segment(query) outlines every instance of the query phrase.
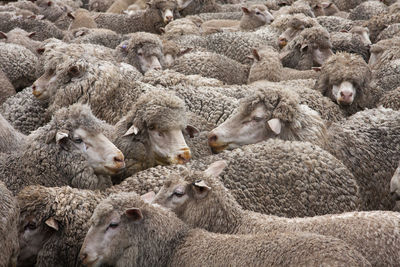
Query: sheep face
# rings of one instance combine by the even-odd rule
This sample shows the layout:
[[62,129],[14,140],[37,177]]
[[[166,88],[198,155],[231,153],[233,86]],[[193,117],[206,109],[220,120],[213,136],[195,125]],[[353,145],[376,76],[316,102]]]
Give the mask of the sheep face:
[[340,105],[351,105],[353,102],[355,98],[357,92],[355,86],[350,82],[348,81],[344,81],[338,85],[333,85],[332,88],[332,93],[336,100],[336,102]]
[[168,24],[170,22],[174,20],[174,14],[176,14],[178,5],[177,4],[175,1],[157,1],[154,5],[154,9],[155,7],[158,11],[161,18],[164,23],[164,24]]
[[43,222],[38,221],[33,215],[25,216],[22,212],[19,224],[19,236],[20,252],[18,258],[18,266],[32,266],[35,264],[37,256],[39,252],[42,248],[45,243],[58,229],[58,225],[56,221],[52,218],[47,219]]
[[265,106],[260,103],[249,114],[243,115],[242,113],[238,112],[216,128],[211,131],[208,136],[208,143],[214,153],[218,153],[225,149],[232,149],[243,145],[257,143],[274,136],[280,132],[280,123],[271,118],[272,114],[266,110]]
[[49,85],[55,82],[56,82],[56,73],[54,68],[47,68],[44,74],[35,81],[32,86],[32,92],[35,97],[41,100],[45,100],[49,99],[50,95],[50,93],[48,89]]
[[243,20],[247,20],[252,21],[252,22],[254,28],[262,26],[266,24],[270,24],[274,21],[274,17],[273,16],[269,11],[267,7],[262,5],[254,5],[250,8],[242,7],[242,10],[244,14],[244,18],[241,19]]
[[358,35],[361,38],[362,42],[366,47],[370,47],[372,43],[369,37],[369,29],[365,27],[353,27],[350,31],[350,33]]
[[322,5],[325,16],[331,16],[338,12],[340,12],[339,8],[334,3],[330,2],[324,2],[320,5]]
[[[83,128],[78,128],[73,132],[71,140],[73,145],[83,153],[86,154],[88,161],[90,165],[94,170],[96,174],[115,174],[125,168],[124,156],[120,150],[108,139],[101,133],[92,133],[88,131]],[[61,133],[59,138],[63,138],[63,134]]]
[[390,185],[390,193],[393,199],[397,201],[400,200],[400,167],[398,167],[395,172],[391,180]]
[[141,73],[145,73],[150,70],[161,70],[162,68],[160,63],[162,56],[159,55],[161,55],[161,51],[152,51],[155,49],[151,49],[139,48],[137,51],[137,55],[140,66]]
[[288,42],[294,39],[294,37],[298,35],[304,28],[304,26],[300,26],[302,27],[298,28],[299,29],[292,27],[287,28],[278,38],[278,45],[280,49],[281,49],[286,46]]

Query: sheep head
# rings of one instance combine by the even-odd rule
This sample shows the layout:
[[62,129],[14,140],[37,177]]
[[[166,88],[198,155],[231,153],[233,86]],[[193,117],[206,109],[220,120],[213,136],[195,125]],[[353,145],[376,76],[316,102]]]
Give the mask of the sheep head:
[[251,144],[260,142],[269,138],[282,135],[285,130],[286,125],[292,122],[299,107],[299,99],[297,95],[292,92],[274,89],[258,89],[241,101],[240,105],[233,115],[220,125],[209,133],[208,138],[209,145],[214,153],[218,153],[225,149],[232,149],[247,144]]

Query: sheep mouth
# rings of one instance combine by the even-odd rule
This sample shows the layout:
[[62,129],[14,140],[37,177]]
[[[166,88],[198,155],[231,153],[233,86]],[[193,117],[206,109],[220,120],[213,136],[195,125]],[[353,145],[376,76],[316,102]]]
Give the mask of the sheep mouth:
[[120,172],[124,169],[125,169],[125,166],[117,167],[112,167],[104,166],[105,169],[112,174],[116,174]]
[[210,145],[211,150],[213,154],[217,154],[225,150],[230,144],[231,143],[225,143],[227,144],[217,145],[216,144]]
[[43,94],[40,92],[36,91],[32,91],[32,94],[37,98],[38,98]]

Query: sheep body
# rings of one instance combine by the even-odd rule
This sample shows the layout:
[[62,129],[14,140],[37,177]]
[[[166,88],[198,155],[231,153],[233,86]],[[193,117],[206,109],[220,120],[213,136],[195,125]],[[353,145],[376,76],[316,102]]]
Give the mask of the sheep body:
[[379,101],[378,106],[382,105],[383,107],[388,108],[395,110],[400,111],[400,87],[398,87],[398,88],[391,91],[385,93]]
[[373,17],[373,16],[382,14],[387,12],[388,8],[385,4],[379,1],[366,1],[358,5],[353,9],[351,10],[348,18],[351,20],[368,20]]
[[17,151],[23,146],[26,140],[26,136],[15,130],[4,117],[0,114],[0,134],[1,138],[0,143],[0,152],[3,153],[9,153]]
[[2,252],[0,255],[0,266],[16,266],[17,258],[19,252],[18,233],[18,228],[17,224],[19,220],[19,207],[17,202],[13,195],[7,188],[4,183],[0,181],[0,202],[2,203],[0,207],[0,214],[1,218],[0,225],[0,244],[2,247]]
[[0,104],[2,104],[11,96],[15,95],[16,93],[14,86],[12,84],[4,72],[0,70],[0,90],[1,94],[0,99]]
[[[112,195],[97,206],[91,219],[92,223],[81,250],[81,255],[87,253],[84,262],[102,255],[105,262],[109,262],[116,266],[125,266],[133,261],[139,264],[148,266],[152,265],[181,266],[192,265],[196,266],[207,265],[250,265],[254,266],[265,265],[340,265],[345,264],[365,266],[370,265],[361,255],[337,239],[306,233],[274,233],[267,237],[257,236],[237,236],[216,234],[197,229],[190,229],[171,212],[145,203],[135,194],[122,194]],[[104,251],[100,248],[93,250],[94,240],[104,240],[104,233],[98,229],[109,223],[109,219],[105,222],[99,218],[109,218],[112,212],[122,214],[133,206],[132,215],[136,211],[137,216],[130,220],[125,220],[125,215],[121,216],[121,224],[120,228],[124,235],[115,235],[107,239],[107,247],[112,247],[116,250]],[[129,244],[130,249],[119,249],[121,243]]]
[[72,31],[71,30],[83,27],[88,28],[97,28],[97,25],[94,20],[91,16],[90,12],[88,10],[81,8],[76,10],[75,10],[72,15],[73,16],[73,20],[69,26],[68,29],[68,31]]
[[2,41],[8,43],[12,43],[20,45],[30,50],[33,54],[37,55],[37,49],[41,46],[41,42],[32,39],[36,34],[36,32],[33,32],[29,33],[22,29],[18,28],[14,28],[14,29],[5,34],[4,33],[5,37]]
[[64,35],[63,41],[71,43],[79,43],[77,44],[87,43],[99,45],[102,45],[109,48],[115,49],[121,42],[123,38],[120,34],[118,34],[111,30],[106,29],[90,28],[79,28],[68,32]]

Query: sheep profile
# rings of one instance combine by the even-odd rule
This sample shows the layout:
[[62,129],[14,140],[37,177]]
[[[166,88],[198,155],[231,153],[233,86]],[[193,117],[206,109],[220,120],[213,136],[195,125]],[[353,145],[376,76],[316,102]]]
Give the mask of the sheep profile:
[[[177,216],[192,227],[201,228],[213,232],[227,234],[267,234],[273,231],[301,231],[336,237],[344,241],[358,250],[373,265],[385,264],[389,266],[395,264],[400,254],[398,247],[400,246],[398,223],[400,219],[400,214],[393,212],[382,211],[366,212],[350,212],[339,214],[300,218],[284,218],[270,215],[266,215],[244,210],[219,180],[218,176],[227,163],[223,161],[218,161],[211,164],[204,172],[183,170],[180,175],[171,175],[164,181],[164,185],[154,199],[153,203],[161,205],[175,212]],[[381,233],[376,236],[376,232]]]
[[195,266],[208,265],[212,266],[233,265],[249,266],[268,265],[335,265],[348,264],[358,266],[370,266],[369,262],[358,252],[342,241],[331,237],[305,233],[294,233],[290,232],[280,233],[275,232],[267,236],[258,235],[236,236],[210,233],[200,229],[191,229],[171,212],[145,202],[135,193],[120,193],[109,197],[101,202],[96,208],[90,220],[90,227],[80,252],[80,258],[84,265],[103,264],[118,266],[127,266],[133,262],[141,266]]
[[253,30],[266,24],[273,22],[274,18],[266,6],[262,5],[252,5],[248,7],[242,7],[243,15],[240,21],[232,20],[209,20],[203,23],[202,23],[201,27],[202,31],[206,33],[213,32],[221,30],[229,30],[233,31],[240,30]]
[[70,24],[68,28],[68,32],[74,29],[85,27],[86,28],[97,28],[97,25],[94,20],[91,16],[90,12],[86,9],[80,8],[71,13],[67,14],[72,18],[72,22]]
[[33,53],[38,56],[37,49],[41,46],[41,42],[37,41],[32,38],[38,33],[34,32],[28,32],[22,29],[18,28],[14,28],[14,29],[8,32],[9,33],[0,32],[0,41],[7,43],[12,43],[17,44],[23,46],[28,49]]
[[14,193],[20,191],[25,185],[36,184],[51,186],[70,185],[81,188],[98,189],[107,187],[111,185],[110,175],[115,174],[125,167],[123,154],[104,136],[103,132],[105,123],[93,116],[88,105],[76,104],[67,108],[63,108],[57,111],[50,122],[29,135],[21,149],[9,155],[3,154],[0,161],[1,178]]

